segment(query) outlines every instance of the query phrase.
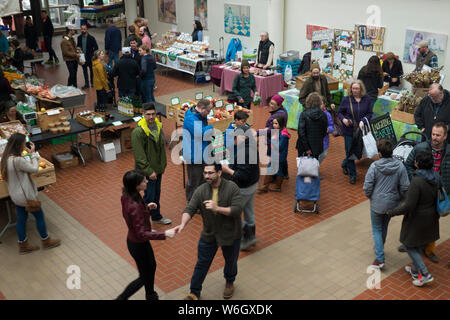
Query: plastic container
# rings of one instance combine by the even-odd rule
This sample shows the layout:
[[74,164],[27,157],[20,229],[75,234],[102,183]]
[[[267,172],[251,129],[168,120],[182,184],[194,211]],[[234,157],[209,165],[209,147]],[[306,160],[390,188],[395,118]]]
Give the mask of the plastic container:
[[299,60],[299,51],[291,50],[288,51],[284,53],[280,54],[279,59],[286,62],[291,62],[297,60]]

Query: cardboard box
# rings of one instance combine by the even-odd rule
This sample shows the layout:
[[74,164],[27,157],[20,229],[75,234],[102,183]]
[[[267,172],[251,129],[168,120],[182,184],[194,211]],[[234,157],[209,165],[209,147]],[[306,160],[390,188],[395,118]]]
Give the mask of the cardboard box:
[[[70,152],[61,152],[59,153],[54,153],[52,156],[52,158],[54,162],[58,167],[63,169],[71,167],[78,166],[79,160],[78,162],[78,157]],[[67,154],[71,154],[73,157],[69,159],[61,160],[56,156],[65,155]]]
[[[331,91],[340,89],[339,88],[339,79],[335,78],[329,74],[321,73],[321,75],[323,75],[327,78],[329,90]],[[307,79],[311,76],[311,71],[296,77],[296,87],[299,91]]]
[[[42,132],[48,131],[49,129],[49,123],[61,122],[60,119],[61,117],[65,117],[63,108],[57,108],[53,109],[47,110],[44,112],[37,112],[37,119],[36,124],[40,127]],[[60,112],[57,114],[52,115],[48,115],[48,112],[52,113],[58,111]]]
[[132,128],[127,128],[122,130],[121,131],[120,143],[121,145],[121,152],[132,150],[132,144],[131,140]]
[[391,111],[391,117],[392,119],[400,122],[409,124],[413,125],[415,124],[414,115],[415,114],[413,114],[395,109]]
[[119,139],[112,139],[102,140],[102,144],[111,143],[115,144],[114,145],[116,154],[122,153],[121,152],[121,139],[117,138]]
[[108,162],[116,160],[116,153],[114,145],[114,143],[110,142],[108,143],[102,143],[99,148],[104,162]]

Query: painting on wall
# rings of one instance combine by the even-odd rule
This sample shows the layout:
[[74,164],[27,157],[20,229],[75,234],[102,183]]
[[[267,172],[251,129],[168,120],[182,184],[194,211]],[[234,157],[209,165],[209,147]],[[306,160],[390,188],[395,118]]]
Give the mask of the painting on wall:
[[383,52],[384,37],[386,29],[384,27],[380,27],[363,25],[355,25],[356,37],[356,49],[366,51]]
[[207,0],[194,0],[194,19],[200,21],[202,25],[204,30],[208,30],[207,21]]
[[445,56],[445,52],[447,45],[447,41],[448,35],[443,34],[439,34],[428,32],[419,31],[407,29],[405,37],[405,43],[403,61],[409,63],[415,64],[418,54],[418,44],[423,40],[428,40],[428,48],[437,56],[438,60],[438,64],[441,65],[444,63]]
[[314,25],[311,25],[307,24],[306,27],[306,36],[308,40],[312,40],[312,35],[314,31],[326,30],[328,29],[327,27],[323,27]]
[[224,4],[224,20],[225,32],[228,33],[250,37],[250,6],[245,6],[229,4]]
[[176,0],[158,0],[158,15],[159,21],[172,24],[176,24]]

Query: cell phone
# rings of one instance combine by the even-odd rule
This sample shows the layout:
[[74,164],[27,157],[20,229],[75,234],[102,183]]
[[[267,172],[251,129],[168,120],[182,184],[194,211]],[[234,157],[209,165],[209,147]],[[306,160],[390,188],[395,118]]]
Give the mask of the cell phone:
[[26,147],[29,149],[31,149],[31,145],[30,142],[26,142]]

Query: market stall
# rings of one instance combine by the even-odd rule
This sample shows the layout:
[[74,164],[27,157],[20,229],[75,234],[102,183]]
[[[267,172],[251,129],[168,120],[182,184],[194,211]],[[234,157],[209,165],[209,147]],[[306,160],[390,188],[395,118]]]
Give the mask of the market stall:
[[[98,6],[94,5],[86,6],[80,9],[80,17],[83,19],[87,19],[91,20],[102,19],[113,16],[117,16],[124,12],[124,6],[122,2],[118,2],[113,4]],[[66,20],[73,14],[68,12],[63,12]]]

